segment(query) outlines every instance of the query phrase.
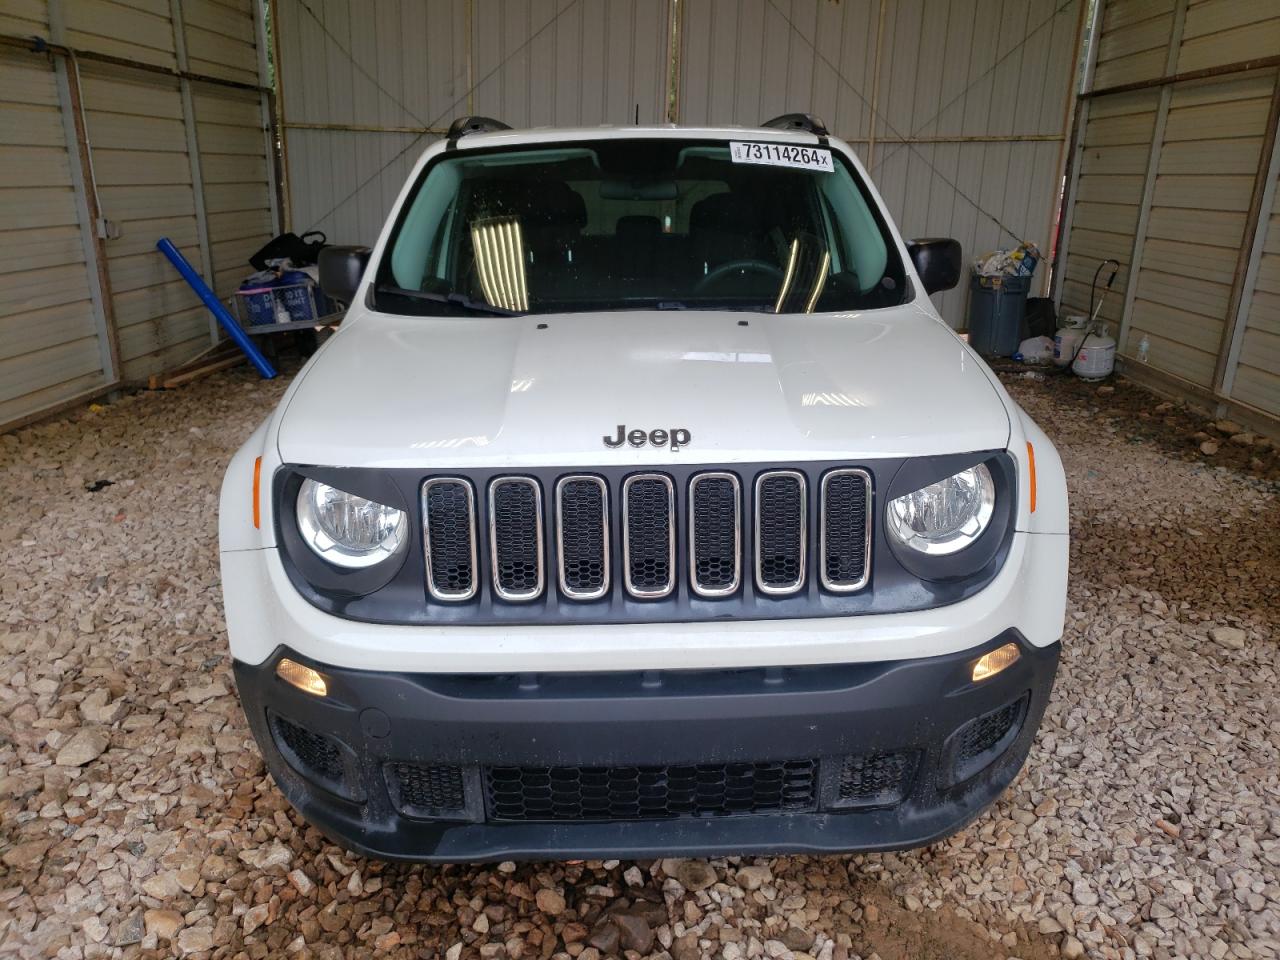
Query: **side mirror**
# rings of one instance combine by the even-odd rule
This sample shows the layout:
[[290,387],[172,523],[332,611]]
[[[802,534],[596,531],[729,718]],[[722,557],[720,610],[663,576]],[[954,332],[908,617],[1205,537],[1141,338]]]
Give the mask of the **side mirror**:
[[322,247],[318,257],[319,283],[322,291],[331,298],[348,305],[352,303],[370,259],[371,248],[363,246],[343,246],[336,245]]
[[963,265],[962,248],[957,240],[943,238],[928,238],[911,241],[908,245],[908,252],[927,294],[954,288],[959,282]]

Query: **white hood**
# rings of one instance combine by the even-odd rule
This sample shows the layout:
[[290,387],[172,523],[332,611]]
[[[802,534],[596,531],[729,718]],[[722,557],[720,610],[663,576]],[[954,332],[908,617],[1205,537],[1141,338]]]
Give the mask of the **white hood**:
[[[982,362],[937,319],[914,305],[859,313],[801,316],[711,311],[606,312],[513,317],[410,317],[368,313],[358,307],[295,384],[279,424],[278,449],[285,463],[378,467],[564,466],[860,459],[1004,448],[1011,430],[1006,409]],[[667,447],[605,446],[621,423],[629,430],[686,429],[692,442],[675,453]]]

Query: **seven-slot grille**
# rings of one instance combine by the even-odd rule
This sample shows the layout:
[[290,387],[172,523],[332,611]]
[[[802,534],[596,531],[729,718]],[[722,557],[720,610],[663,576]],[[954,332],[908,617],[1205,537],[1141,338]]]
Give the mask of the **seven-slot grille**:
[[[624,591],[637,600],[668,598],[683,579],[694,596],[710,599],[733,596],[743,589],[744,565],[752,570],[754,590],[767,596],[784,597],[805,591],[808,579],[810,492],[805,474],[792,468],[760,472],[751,480],[749,510],[744,510],[744,480],[730,471],[695,472],[680,495],[687,505],[678,510],[678,492],[673,478],[660,472],[627,475],[616,491],[616,506],[607,480],[592,474],[568,474],[557,479],[545,505],[541,483],[532,477],[504,476],[487,481],[483,518],[473,482],[463,477],[431,477],[422,487],[423,526],[427,590],[439,602],[467,601],[477,596],[481,583],[477,528],[482,519],[487,530],[485,566],[494,597],[505,602],[532,601],[546,595],[549,579],[569,601],[588,602],[607,597],[613,588],[611,576],[615,548]],[[818,548],[815,561],[822,590],[848,594],[864,588],[870,580],[872,479],[867,470],[840,467],[815,480]],[[543,530],[554,523],[554,547],[549,551]],[[610,535],[615,509],[620,529],[620,545]],[[687,573],[677,561],[677,549],[687,549]],[[555,563],[555,578],[546,576],[546,563]]]

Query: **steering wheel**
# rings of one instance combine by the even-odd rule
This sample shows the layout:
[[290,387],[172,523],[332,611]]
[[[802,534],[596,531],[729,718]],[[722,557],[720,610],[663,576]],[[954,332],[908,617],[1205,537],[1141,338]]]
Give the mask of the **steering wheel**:
[[698,281],[694,289],[694,295],[704,294],[707,290],[724,281],[733,274],[740,273],[756,274],[780,282],[784,275],[779,267],[766,261],[755,259],[739,259],[724,263],[714,268]]

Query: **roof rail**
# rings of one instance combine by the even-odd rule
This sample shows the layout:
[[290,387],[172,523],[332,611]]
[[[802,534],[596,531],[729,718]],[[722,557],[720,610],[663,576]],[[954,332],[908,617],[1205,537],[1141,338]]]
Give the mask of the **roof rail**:
[[467,134],[493,132],[512,129],[509,125],[491,118],[482,116],[464,116],[456,119],[450,126],[447,133],[447,140],[454,141]]
[[763,123],[762,127],[809,132],[821,137],[829,136],[829,132],[824,122],[819,118],[809,113],[788,113],[773,118]]

